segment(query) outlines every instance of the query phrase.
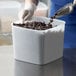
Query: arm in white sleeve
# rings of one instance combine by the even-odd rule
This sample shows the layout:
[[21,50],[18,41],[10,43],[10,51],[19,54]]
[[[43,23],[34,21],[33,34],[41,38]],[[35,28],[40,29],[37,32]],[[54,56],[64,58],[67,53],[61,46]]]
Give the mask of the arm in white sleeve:
[[25,0],[25,4],[28,3],[34,3],[36,6],[38,4],[39,0]]
[[37,5],[38,5],[39,0],[25,0],[25,7],[19,12],[19,16],[18,16],[21,23],[24,23],[24,21],[30,19],[33,15]]

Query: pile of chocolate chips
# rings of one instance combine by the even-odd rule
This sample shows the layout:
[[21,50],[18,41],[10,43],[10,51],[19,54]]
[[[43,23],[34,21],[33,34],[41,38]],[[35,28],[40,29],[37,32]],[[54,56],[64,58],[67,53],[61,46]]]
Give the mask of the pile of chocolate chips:
[[45,22],[38,22],[35,21],[31,22],[27,22],[24,24],[17,24],[13,23],[13,25],[22,27],[30,29],[39,30],[45,30],[51,28],[52,28],[52,24],[48,23],[48,24],[43,23]]

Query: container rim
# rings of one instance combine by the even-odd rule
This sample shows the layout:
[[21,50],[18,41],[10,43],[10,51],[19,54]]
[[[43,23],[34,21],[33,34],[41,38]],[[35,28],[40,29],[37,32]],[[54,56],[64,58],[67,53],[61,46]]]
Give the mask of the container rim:
[[[35,30],[22,27],[12,25],[14,24],[12,23],[19,23],[19,20],[16,21],[11,23],[12,27],[18,28],[21,29],[33,31],[44,32],[55,28],[62,24],[65,25],[66,22],[62,20],[56,19],[55,18],[53,23],[52,21],[52,26],[54,22],[55,24],[55,21],[61,23],[57,25],[52,28],[51,28],[44,30]],[[45,22],[47,19],[47,24],[50,20],[50,18],[38,16],[33,16],[33,19],[38,18],[39,19],[43,19],[43,23],[45,19]],[[27,22],[29,21],[25,21],[25,23]],[[34,19],[33,21],[35,21]]]

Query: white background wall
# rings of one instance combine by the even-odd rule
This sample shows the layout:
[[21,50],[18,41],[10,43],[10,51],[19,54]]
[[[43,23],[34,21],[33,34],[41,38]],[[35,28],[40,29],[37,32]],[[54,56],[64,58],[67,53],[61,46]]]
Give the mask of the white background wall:
[[19,1],[22,2],[26,0],[0,0],[1,1]]
[[[49,0],[39,0],[42,1],[47,4]],[[26,0],[12,0],[13,1],[17,1],[22,2]],[[7,0],[0,0],[1,1],[9,1]],[[12,1],[10,0],[8,0],[10,1]]]

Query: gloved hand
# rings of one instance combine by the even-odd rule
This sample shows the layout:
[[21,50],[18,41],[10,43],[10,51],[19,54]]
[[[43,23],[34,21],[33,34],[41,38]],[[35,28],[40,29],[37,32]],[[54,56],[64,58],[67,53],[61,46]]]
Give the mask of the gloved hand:
[[24,21],[30,19],[34,13],[35,9],[36,9],[36,5],[33,3],[26,3],[24,9],[22,9],[19,13],[18,18],[19,16],[20,23],[24,23]]

